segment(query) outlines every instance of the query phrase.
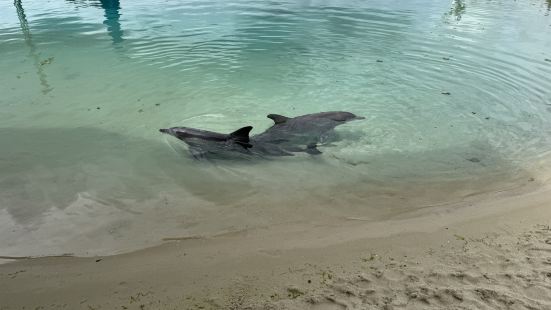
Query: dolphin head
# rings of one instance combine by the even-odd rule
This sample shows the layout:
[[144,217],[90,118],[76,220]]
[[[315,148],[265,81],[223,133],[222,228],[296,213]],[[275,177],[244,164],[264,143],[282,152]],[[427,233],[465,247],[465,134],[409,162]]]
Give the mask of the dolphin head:
[[325,112],[317,114],[320,118],[324,118],[340,122],[345,122],[355,120],[361,120],[366,118],[364,117],[358,116],[354,114],[349,112],[340,111],[337,111],[333,112]]
[[173,128],[160,129],[158,130],[162,133],[168,134],[176,137],[182,140],[186,138],[191,138],[195,136],[199,136],[201,132],[200,130],[192,129],[194,128],[182,127],[171,127]]
[[212,140],[225,140],[225,135],[213,132],[187,127],[174,127],[170,128],[164,129],[159,129],[160,132],[171,135],[181,140],[193,139]]

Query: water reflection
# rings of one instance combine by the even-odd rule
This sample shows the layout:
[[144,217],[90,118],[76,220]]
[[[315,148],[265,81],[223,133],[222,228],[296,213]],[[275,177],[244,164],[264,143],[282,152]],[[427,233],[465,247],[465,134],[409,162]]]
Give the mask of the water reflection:
[[[368,68],[376,59],[389,52],[400,49],[399,45],[409,41],[401,29],[413,26],[413,22],[409,14],[402,12],[394,12],[381,9],[328,7],[303,11],[288,9],[261,8],[250,8],[249,14],[238,15],[232,22],[233,33],[223,38],[230,41],[232,49],[226,48],[225,61],[232,65],[231,69],[249,73],[256,72],[250,78],[259,81],[263,78],[265,82],[270,83],[270,89],[276,92],[282,92],[290,87],[300,91],[305,82],[309,84],[313,78],[320,83],[339,83],[344,80],[351,80],[348,72],[342,67],[354,62],[354,66]],[[204,64],[212,65],[211,59],[201,60],[209,55],[221,54],[218,43],[210,45],[218,49],[205,53],[205,49],[193,55],[199,60],[192,65]],[[147,55],[160,54],[154,58],[166,61],[178,62],[173,52],[167,57],[153,49],[160,45],[153,43]],[[241,85],[243,79],[240,74],[229,75],[232,85]],[[332,78],[325,75],[318,75],[318,70],[332,68]],[[377,55],[358,58],[354,57],[356,49],[362,49],[365,55]],[[191,43],[209,47],[201,42]],[[372,42],[372,44],[361,44],[364,42]],[[188,55],[178,56],[179,59]],[[339,41],[338,48],[334,46]]]
[[19,19],[20,25],[24,38],[26,44],[30,50],[30,55],[33,60],[42,88],[42,93],[47,94],[54,89],[48,83],[46,74],[44,71],[44,66],[49,64],[53,61],[53,57],[49,58],[45,60],[40,60],[39,53],[38,53],[35,45],[32,40],[32,36],[29,29],[28,22],[24,10],[22,6],[21,0],[14,0],[14,6],[16,7],[17,13]]
[[121,9],[119,0],[100,0],[101,6],[105,12],[104,14],[105,18],[104,23],[107,27],[108,32],[112,39],[114,44],[119,43],[123,41],[123,31],[119,20],[121,15],[119,11]]
[[119,0],[97,0],[90,3],[89,1],[82,2],[78,0],[65,0],[78,5],[82,4],[85,6],[99,7],[104,10],[104,15],[105,19],[102,23],[107,26],[107,32],[111,37],[114,44],[122,43],[123,39],[123,32],[120,21],[120,16],[122,15],[119,10],[121,9],[120,2]]

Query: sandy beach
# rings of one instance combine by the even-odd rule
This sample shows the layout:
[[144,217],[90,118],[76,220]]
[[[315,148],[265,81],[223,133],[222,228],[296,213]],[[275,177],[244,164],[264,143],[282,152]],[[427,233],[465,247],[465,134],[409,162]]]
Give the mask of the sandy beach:
[[551,189],[535,180],[517,190],[475,196],[453,205],[428,207],[388,221],[374,222],[360,218],[348,218],[311,226],[296,223],[263,229],[246,230],[207,238],[199,236],[176,236],[160,246],[120,255],[88,258],[70,257],[51,257],[4,260],[0,268],[0,309],[317,309],[551,309],[551,209],[549,205]]

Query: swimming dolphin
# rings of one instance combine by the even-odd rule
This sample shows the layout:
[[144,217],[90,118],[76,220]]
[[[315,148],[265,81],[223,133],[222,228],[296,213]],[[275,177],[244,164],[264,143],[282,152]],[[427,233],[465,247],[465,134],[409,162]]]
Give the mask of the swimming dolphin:
[[208,153],[242,152],[247,153],[247,149],[252,148],[250,143],[249,133],[253,127],[251,126],[245,126],[229,134],[225,134],[186,127],[174,127],[166,129],[160,129],[159,132],[171,135],[185,142],[189,147],[190,152],[194,158],[198,158],[202,157]]
[[174,127],[167,129],[159,129],[160,132],[172,135],[187,143],[192,143],[202,141],[222,142],[228,144],[234,143],[240,145],[245,148],[249,148],[253,146],[249,142],[249,133],[253,127],[251,126],[246,126],[235,131],[229,134],[224,134],[203,130],[186,127]]
[[325,135],[333,130],[337,126],[353,120],[366,119],[349,112],[336,111],[334,112],[324,112],[304,115],[292,118],[276,114],[270,114],[266,116],[274,121],[274,125],[262,133],[253,137],[256,142],[263,142],[280,141],[295,144],[309,144],[322,142]]
[[350,121],[364,119],[349,112],[336,111],[303,115],[293,118],[275,114],[270,114],[266,116],[274,121],[274,125],[261,134],[249,137],[252,126],[247,126],[239,129],[229,134],[225,134],[185,127],[175,127],[167,129],[160,129],[160,132],[172,135],[189,145],[191,154],[197,159],[209,155],[219,155],[223,153],[236,155],[269,156],[292,156],[298,152],[304,152],[312,155],[321,154],[316,145],[323,141],[327,134],[331,132],[335,127]]

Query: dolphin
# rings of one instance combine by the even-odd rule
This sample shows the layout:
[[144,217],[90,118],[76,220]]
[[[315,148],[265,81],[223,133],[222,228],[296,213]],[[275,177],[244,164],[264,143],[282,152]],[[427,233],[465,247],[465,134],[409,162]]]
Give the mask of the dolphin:
[[226,143],[234,143],[240,145],[245,148],[249,148],[253,146],[249,142],[249,133],[253,127],[251,126],[245,126],[229,134],[223,134],[215,132],[185,127],[174,127],[167,129],[160,129],[159,132],[169,134],[189,144],[195,141],[208,141]]
[[208,153],[240,152],[247,153],[247,149],[254,147],[250,143],[249,133],[253,127],[251,126],[245,126],[229,134],[225,134],[209,131],[186,127],[174,127],[166,129],[160,129],[159,132],[171,135],[185,142],[189,147],[190,152],[194,158],[199,158],[203,157]]
[[253,137],[256,142],[263,142],[280,141],[295,144],[304,144],[308,145],[313,143],[316,144],[323,141],[326,135],[330,132],[337,126],[353,120],[360,120],[365,118],[349,112],[334,111],[332,112],[324,112],[304,115],[292,118],[276,114],[270,114],[266,116],[274,121],[274,125],[262,133]]
[[366,119],[349,112],[333,111],[305,115],[294,117],[288,117],[276,114],[270,114],[266,116],[273,120],[274,124],[261,134],[249,137],[252,126],[243,127],[231,133],[226,134],[186,127],[174,127],[166,129],[160,129],[160,132],[171,135],[183,141],[187,144],[193,157],[202,158],[208,155],[218,155],[225,154],[258,156],[262,157],[269,156],[292,156],[296,153],[303,152],[312,155],[322,154],[317,148],[318,143],[324,142],[328,134],[332,132],[334,128],[349,121]]

